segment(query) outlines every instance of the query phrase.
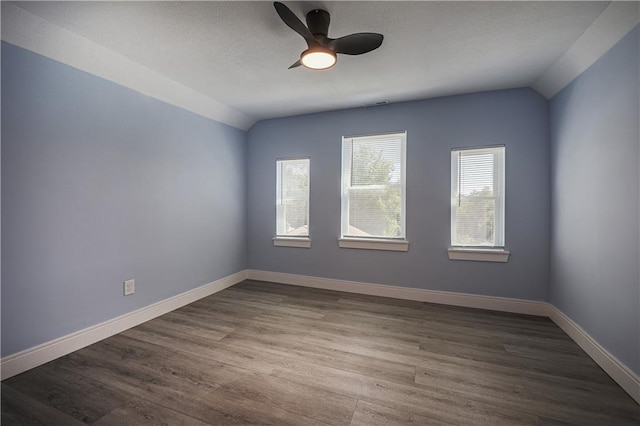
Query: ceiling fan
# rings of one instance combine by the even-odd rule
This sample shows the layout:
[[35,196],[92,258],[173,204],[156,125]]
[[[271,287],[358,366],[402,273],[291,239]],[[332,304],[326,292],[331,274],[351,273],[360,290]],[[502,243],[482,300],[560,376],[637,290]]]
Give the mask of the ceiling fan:
[[337,62],[337,54],[358,55],[377,49],[382,43],[384,35],[376,33],[355,33],[336,39],[332,39],[327,36],[330,22],[330,15],[327,11],[319,9],[312,10],[306,14],[307,27],[299,19],[287,6],[279,2],[274,2],[274,6],[278,14],[284,23],[304,38],[309,48],[302,52],[298,61],[291,65],[289,69],[302,65],[311,69],[326,69],[332,67]]

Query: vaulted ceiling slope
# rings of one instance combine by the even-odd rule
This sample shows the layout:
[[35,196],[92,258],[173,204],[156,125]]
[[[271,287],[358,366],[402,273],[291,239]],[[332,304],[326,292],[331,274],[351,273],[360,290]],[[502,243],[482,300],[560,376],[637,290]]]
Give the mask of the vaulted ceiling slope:
[[261,119],[368,105],[383,101],[394,102],[518,87],[532,87],[550,98],[611,47],[639,21],[639,4],[635,2],[334,2],[286,2],[302,21],[307,11],[317,8],[328,10],[332,18],[329,35],[334,38],[356,32],[376,32],[384,34],[384,43],[379,49],[362,56],[339,55],[337,66],[327,71],[312,71],[304,68],[286,69],[306,46],[305,41],[280,21],[271,2],[2,2],[2,39],[6,41],[207,117],[244,129]]

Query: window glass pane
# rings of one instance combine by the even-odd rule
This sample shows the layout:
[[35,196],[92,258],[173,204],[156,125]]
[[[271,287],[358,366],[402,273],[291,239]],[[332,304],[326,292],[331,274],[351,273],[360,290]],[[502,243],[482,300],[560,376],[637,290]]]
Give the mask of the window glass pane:
[[342,235],[353,237],[388,238],[404,238],[405,185],[404,179],[406,133],[343,138],[343,178],[342,213]]
[[401,140],[397,139],[356,139],[352,142],[351,171],[351,186],[366,185],[386,185],[392,183],[399,184],[401,178],[400,174],[402,157],[401,152]]
[[309,159],[298,159],[294,160],[277,160],[277,236],[308,236],[309,188]]
[[493,195],[493,181],[494,167],[493,154],[489,153],[479,154],[475,154],[472,152],[461,152],[459,161],[460,191],[461,195],[465,196],[488,195]]
[[484,246],[494,246],[495,238],[494,230],[495,228],[495,200],[487,198],[463,197],[457,207],[455,229],[456,232],[455,239],[457,245]]
[[351,189],[349,192],[349,235],[354,236],[362,236],[396,238],[401,237],[401,188],[397,187],[389,187],[380,189]]

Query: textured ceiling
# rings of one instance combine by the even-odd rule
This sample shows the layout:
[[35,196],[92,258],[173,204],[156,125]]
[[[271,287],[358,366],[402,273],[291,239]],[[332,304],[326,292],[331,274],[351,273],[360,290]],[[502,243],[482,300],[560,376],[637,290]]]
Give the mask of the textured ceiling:
[[329,36],[335,38],[355,32],[380,32],[386,37],[381,48],[361,56],[340,55],[336,67],[326,71],[312,71],[302,68],[287,70],[305,48],[305,41],[281,21],[270,2],[15,2],[15,6],[118,54],[248,116],[253,120],[371,104],[380,101],[392,102],[497,89],[531,86],[566,52],[605,9],[609,2],[285,2],[303,21],[305,12],[321,7],[331,13]]

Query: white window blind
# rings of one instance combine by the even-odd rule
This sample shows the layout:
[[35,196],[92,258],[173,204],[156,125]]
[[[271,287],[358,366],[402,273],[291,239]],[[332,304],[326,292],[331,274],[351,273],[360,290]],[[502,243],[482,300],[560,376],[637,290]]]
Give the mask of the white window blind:
[[490,247],[504,247],[504,224],[505,150],[504,146],[472,149],[453,149],[451,154],[451,246]]
[[405,174],[406,152],[406,132],[398,133],[343,138],[342,199],[342,237],[388,239],[405,239]]
[[276,235],[290,237],[309,237],[309,178],[310,160],[306,158],[304,159],[285,159],[276,161]]

